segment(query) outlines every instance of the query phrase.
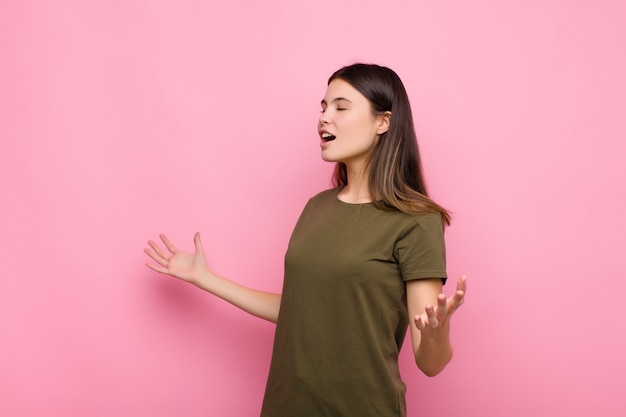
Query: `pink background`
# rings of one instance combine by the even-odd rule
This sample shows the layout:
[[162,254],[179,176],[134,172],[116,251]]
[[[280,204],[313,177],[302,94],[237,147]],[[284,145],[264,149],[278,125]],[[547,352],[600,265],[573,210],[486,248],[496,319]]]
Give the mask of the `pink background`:
[[242,284],[268,290],[281,289],[283,255],[292,228],[307,198],[329,186],[331,167],[320,160],[316,123],[327,77],[337,68],[356,61],[377,62],[394,68],[405,82],[412,101],[427,176],[433,196],[456,214],[447,234],[450,276],[469,275],[468,302],[454,319],[455,358],[443,374],[431,380],[419,374],[405,348],[402,359],[410,416],[624,416],[626,412],[625,263],[626,112],[625,3],[621,1],[318,1],[314,2],[278,1],[1,1],[0,6],[1,267],[0,296],[0,416],[257,416],[268,370],[274,326],[252,317],[184,283],[153,273],[143,266],[145,241],[165,232],[184,249],[191,249],[193,232],[201,231],[212,267]]

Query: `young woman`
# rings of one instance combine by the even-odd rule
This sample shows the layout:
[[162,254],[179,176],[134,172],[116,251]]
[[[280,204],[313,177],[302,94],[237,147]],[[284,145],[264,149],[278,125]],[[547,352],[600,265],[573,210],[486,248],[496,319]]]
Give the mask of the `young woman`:
[[216,274],[207,266],[200,236],[195,234],[195,253],[182,253],[164,235],[160,237],[166,249],[151,241],[145,252],[157,263],[146,263],[156,271],[185,280],[256,316],[277,323],[272,361],[261,415],[269,417],[374,416],[406,416],[405,387],[398,370],[398,354],[409,326],[416,365],[428,376],[439,374],[451,359],[450,318],[463,301],[466,289],[465,277],[460,278],[455,292],[449,299],[441,292],[447,277],[445,267],[444,226],[450,219],[448,212],[429,198],[424,183],[409,101],[401,80],[392,70],[377,65],[355,64],[340,69],[330,77],[318,124],[322,159],[335,163],[334,188],[322,192],[309,200],[294,229],[285,258],[285,272],[282,295],[243,287]]

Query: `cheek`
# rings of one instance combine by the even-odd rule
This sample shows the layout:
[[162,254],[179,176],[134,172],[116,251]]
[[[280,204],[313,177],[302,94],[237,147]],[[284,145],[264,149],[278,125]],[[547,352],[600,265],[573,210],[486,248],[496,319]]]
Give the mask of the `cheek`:
[[374,139],[377,135],[377,127],[371,117],[362,117],[359,121],[359,132],[362,137],[369,139]]
[[375,121],[370,113],[359,114],[351,113],[353,114],[337,115],[334,121],[338,134],[351,137],[355,140],[364,141],[369,141],[377,137]]

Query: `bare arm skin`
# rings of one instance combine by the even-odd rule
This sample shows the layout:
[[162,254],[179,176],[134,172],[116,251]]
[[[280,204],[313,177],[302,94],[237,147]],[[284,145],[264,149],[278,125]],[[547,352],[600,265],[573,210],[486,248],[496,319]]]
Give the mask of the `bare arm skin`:
[[463,275],[457,282],[456,292],[448,299],[442,292],[442,283],[439,278],[433,279],[412,280],[406,283],[407,301],[412,343],[416,363],[422,372],[428,376],[434,376],[440,373],[451,360],[453,351],[450,341],[450,320],[454,312],[463,304],[466,291],[466,279]]
[[214,273],[207,265],[199,233],[194,236],[195,251],[191,253],[182,252],[174,246],[165,235],[160,235],[161,240],[166,249],[162,249],[155,241],[148,241],[150,247],[143,250],[155,262],[147,262],[145,265],[157,272],[175,277],[192,284],[215,295],[220,298],[249,313],[260,318],[276,323],[280,305],[281,295],[257,290],[242,286],[226,279]]

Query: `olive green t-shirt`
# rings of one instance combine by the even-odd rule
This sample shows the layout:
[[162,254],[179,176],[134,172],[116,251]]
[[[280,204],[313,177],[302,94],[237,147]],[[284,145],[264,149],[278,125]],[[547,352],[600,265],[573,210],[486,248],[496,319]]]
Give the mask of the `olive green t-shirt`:
[[404,281],[425,278],[446,278],[442,217],[437,212],[414,217],[401,212],[378,210],[372,203],[351,204],[340,201],[337,196],[340,189],[335,188],[321,193],[309,200],[294,229],[285,258],[285,277],[271,363],[261,417],[369,417],[401,417],[406,415],[405,387],[398,370],[398,354],[407,331],[408,319]]

